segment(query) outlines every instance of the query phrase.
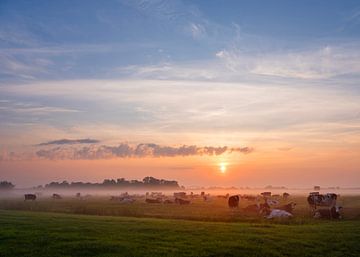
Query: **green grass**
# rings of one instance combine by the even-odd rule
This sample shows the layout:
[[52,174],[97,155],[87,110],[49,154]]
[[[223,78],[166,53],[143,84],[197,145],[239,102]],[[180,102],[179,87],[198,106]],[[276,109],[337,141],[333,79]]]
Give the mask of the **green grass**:
[[18,211],[8,211],[0,210],[0,256],[49,256],[53,257],[60,256],[269,256],[348,256],[360,256],[360,220],[336,221],[319,221],[315,223],[286,225],[267,222],[209,222],[181,220],[145,218],[96,216]]

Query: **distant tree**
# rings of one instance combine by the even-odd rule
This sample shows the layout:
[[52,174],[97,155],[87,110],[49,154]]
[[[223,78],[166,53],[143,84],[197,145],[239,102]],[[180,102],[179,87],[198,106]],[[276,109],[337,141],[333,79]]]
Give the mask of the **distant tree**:
[[102,183],[78,182],[73,182],[69,183],[66,181],[60,182],[62,183],[56,182],[52,182],[45,185],[45,188],[80,188],[78,187],[85,188],[109,188],[107,187],[115,188],[134,187],[138,188],[145,187],[154,187],[179,188],[178,182],[169,180],[159,179],[152,177],[148,176],[142,180],[131,180],[129,181],[123,178],[113,179],[104,179]]
[[5,181],[0,181],[0,190],[10,190],[14,188],[15,187],[11,182]]
[[159,185],[161,180],[157,179],[153,177],[148,177],[150,176],[146,177],[143,179],[143,183],[147,185]]

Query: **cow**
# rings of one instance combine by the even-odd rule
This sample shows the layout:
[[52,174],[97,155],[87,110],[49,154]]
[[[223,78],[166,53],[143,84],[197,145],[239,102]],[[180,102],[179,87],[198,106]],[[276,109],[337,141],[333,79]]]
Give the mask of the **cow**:
[[124,197],[118,196],[111,196],[110,199],[112,201],[120,201],[124,199]]
[[254,201],[258,200],[258,196],[248,195],[242,195],[241,198],[246,200],[249,201]]
[[217,195],[217,199],[218,198],[228,199],[229,195],[230,194],[225,194],[227,195]]
[[123,198],[121,201],[120,199],[120,203],[126,204],[135,202],[135,199],[129,197],[127,198]]
[[35,198],[37,198],[35,194],[25,194],[24,197],[24,201],[31,200],[33,201],[37,199]]
[[293,211],[296,205],[296,203],[292,202],[289,203],[284,205],[283,205],[277,208],[278,209],[286,211],[290,213],[293,213]]
[[276,209],[272,209],[274,210],[268,210],[266,218],[268,219],[277,218],[290,218],[294,216],[290,213],[284,210]]
[[234,196],[230,196],[228,199],[228,204],[229,208],[237,208],[239,205],[240,199],[239,195],[232,195]]
[[186,192],[174,192],[173,195],[175,198],[186,198],[187,196],[186,197]]
[[58,200],[63,198],[58,194],[54,193],[52,196],[52,198]]
[[157,198],[159,199],[154,199],[146,198],[145,202],[148,203],[161,203],[161,199]]
[[289,198],[290,194],[286,192],[284,192],[282,196],[284,200],[287,200]]
[[307,200],[309,204],[312,209],[316,209],[317,206],[325,206],[332,207],[336,205],[337,195],[337,194],[332,193],[328,193],[324,195],[320,194],[317,192],[314,192],[310,193],[307,199]]
[[317,209],[315,212],[313,217],[316,218],[333,219],[341,219],[342,217],[340,213],[340,210],[343,208],[340,206],[334,206],[329,209]]
[[260,204],[252,204],[247,206],[243,209],[245,212],[258,212],[260,209]]
[[189,200],[185,200],[180,198],[176,198],[175,201],[175,203],[177,203],[181,205],[186,205],[190,204],[190,201]]
[[267,213],[269,209],[270,211],[270,206],[265,202],[266,203],[258,204],[260,203],[249,205],[243,209],[245,213],[246,212],[255,213],[261,214],[262,213]]
[[270,199],[266,199],[266,203],[271,206],[274,206],[279,204],[279,201],[278,200]]
[[79,192],[77,193],[76,194],[76,198],[81,198],[81,193]]
[[265,198],[271,197],[271,194],[273,193],[269,192],[262,192],[261,195]]

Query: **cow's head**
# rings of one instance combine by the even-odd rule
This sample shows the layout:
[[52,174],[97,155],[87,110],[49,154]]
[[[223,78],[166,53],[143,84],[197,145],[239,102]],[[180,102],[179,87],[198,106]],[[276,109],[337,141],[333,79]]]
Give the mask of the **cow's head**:
[[336,210],[337,213],[338,211],[338,213],[344,208],[341,206],[335,206]]

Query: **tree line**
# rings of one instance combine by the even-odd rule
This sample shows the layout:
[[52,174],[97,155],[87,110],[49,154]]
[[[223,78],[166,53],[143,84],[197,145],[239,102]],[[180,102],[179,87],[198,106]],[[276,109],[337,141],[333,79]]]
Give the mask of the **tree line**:
[[0,181],[0,190],[9,190],[14,188],[15,187],[11,182],[5,181]]
[[80,188],[135,188],[144,188],[155,187],[168,188],[175,189],[180,187],[177,181],[172,180],[159,179],[149,176],[139,180],[126,180],[125,178],[111,179],[104,179],[103,183],[79,182],[72,182],[70,183],[66,181],[60,182],[52,182],[43,186],[39,186],[36,188],[59,188],[63,189]]

